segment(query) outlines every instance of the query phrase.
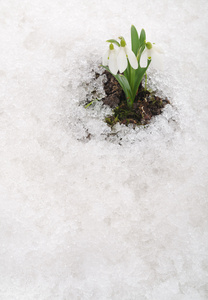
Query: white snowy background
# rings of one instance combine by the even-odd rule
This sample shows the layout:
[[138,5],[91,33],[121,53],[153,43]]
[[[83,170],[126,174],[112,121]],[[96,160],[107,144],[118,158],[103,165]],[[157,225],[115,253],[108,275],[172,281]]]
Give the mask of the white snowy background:
[[[208,145],[207,58],[207,17],[208,4],[206,0],[104,0],[44,0],[0,0],[0,300],[154,300],[208,300],[208,162],[207,153]],[[149,70],[152,87],[157,89],[170,99],[172,104],[165,108],[163,115],[157,116],[148,127],[135,130],[117,126],[115,135],[111,135],[109,127],[102,121],[107,112],[102,112],[99,102],[87,110],[82,106],[89,92],[93,75],[92,69],[96,69],[107,46],[105,40],[123,35],[130,42],[130,27],[133,23],[140,30],[145,27],[148,41],[157,43],[164,49],[165,71],[161,72]],[[101,81],[96,83],[99,90]],[[91,139],[86,138],[90,132]]]

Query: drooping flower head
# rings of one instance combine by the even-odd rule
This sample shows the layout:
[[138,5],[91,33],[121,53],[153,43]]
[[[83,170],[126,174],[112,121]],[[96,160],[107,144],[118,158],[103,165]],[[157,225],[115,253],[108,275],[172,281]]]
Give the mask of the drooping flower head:
[[103,58],[102,63],[104,66],[109,66],[110,71],[115,75],[116,75],[118,71],[117,58],[117,52],[112,43],[109,46],[109,47],[108,51],[104,54]]
[[[138,67],[138,63],[137,59],[135,55],[126,45],[126,43],[123,37],[120,37],[121,40],[119,50],[118,48],[117,62],[118,66],[118,70],[122,73],[125,71],[128,65],[128,62],[129,61],[130,64],[133,69],[137,69]],[[128,61],[126,60],[128,59]]]
[[142,68],[146,68],[147,66],[147,60],[151,60],[151,64],[155,69],[162,70],[163,68],[163,63],[161,55],[163,52],[163,50],[159,47],[154,44],[152,44],[149,42],[147,42],[145,46],[145,48],[143,52],[142,53],[140,60],[140,65]]

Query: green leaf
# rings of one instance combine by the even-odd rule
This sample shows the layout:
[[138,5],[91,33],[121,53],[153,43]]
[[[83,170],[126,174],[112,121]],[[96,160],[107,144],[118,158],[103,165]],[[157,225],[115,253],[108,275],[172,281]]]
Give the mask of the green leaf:
[[111,40],[107,40],[106,42],[112,43],[118,46],[119,48],[120,46],[119,42],[113,39],[109,39]]
[[132,51],[133,51],[136,56],[138,51],[138,50],[140,46],[140,41],[138,35],[138,33],[134,25],[132,25],[131,28],[131,39]]
[[127,79],[131,87],[130,81],[130,76],[131,78],[130,74],[131,72],[131,67],[129,63],[129,60],[128,63],[127,68],[123,73],[123,74]]
[[144,75],[148,68],[151,62],[151,60],[148,60],[147,66],[148,67],[144,68],[139,67],[135,72],[135,78],[136,78],[134,86],[132,93],[133,98],[135,98],[136,95],[140,84],[142,80]]
[[121,86],[125,94],[128,106],[129,104],[130,106],[132,102],[133,105],[134,98],[133,100],[132,92],[131,88],[127,79],[124,75],[120,74],[116,74],[118,75],[114,75],[114,76],[117,80]]
[[85,104],[85,108],[87,108],[91,105],[96,101],[98,101],[100,100],[96,98],[96,99],[93,100],[86,105]]
[[137,56],[138,64],[140,61],[140,59],[141,55],[145,48],[145,43],[142,45],[141,45],[138,51]]
[[144,29],[142,29],[140,35],[140,46],[141,48],[142,44],[144,44],[146,40],[146,34]]
[[116,74],[118,75],[115,75],[115,77],[118,81],[122,87],[124,91],[126,96],[127,96],[127,103],[130,100],[132,103],[134,99],[133,98],[132,92],[131,88],[127,79],[124,75],[120,74]]
[[125,94],[128,106],[131,107],[133,103],[134,100],[132,90],[129,83],[127,79],[124,75],[120,74],[115,75],[111,72],[110,71],[108,67],[102,65],[102,67],[103,67],[113,75],[119,83],[123,90]]

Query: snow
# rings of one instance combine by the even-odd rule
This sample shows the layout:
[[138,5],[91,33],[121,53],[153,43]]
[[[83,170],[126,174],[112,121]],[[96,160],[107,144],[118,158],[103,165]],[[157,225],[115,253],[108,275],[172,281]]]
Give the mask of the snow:
[[[207,222],[208,208],[208,179],[207,92],[207,1],[186,0],[182,1],[136,1],[108,0],[102,1],[64,0],[26,1],[9,0],[0,2],[0,167],[0,300],[56,299],[61,300],[108,300],[205,300],[208,296],[208,226]],[[131,23],[139,30],[145,28],[148,40],[159,44],[165,51],[165,69],[163,73],[151,69],[149,85],[169,98],[172,104],[166,106],[163,115],[156,117],[149,127],[134,129],[118,125],[113,132],[102,120],[109,110],[102,110],[99,100],[87,110],[82,106],[93,88],[98,87],[98,96],[102,96],[102,77],[94,82],[92,69],[97,70],[107,45],[105,40],[123,35],[129,44]]]

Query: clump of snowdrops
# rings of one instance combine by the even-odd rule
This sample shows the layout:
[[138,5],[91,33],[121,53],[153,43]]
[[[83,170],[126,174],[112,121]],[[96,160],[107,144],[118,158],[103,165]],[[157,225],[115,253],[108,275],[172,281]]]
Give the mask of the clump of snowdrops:
[[146,42],[146,34],[143,28],[139,36],[136,28],[132,24],[131,29],[131,49],[127,47],[124,37],[118,37],[119,41],[112,39],[106,41],[111,44],[109,44],[109,48],[103,57],[103,62],[102,60],[103,67],[107,70],[114,76],[121,86],[125,94],[127,102],[128,107],[132,108],[139,86],[151,63],[154,67],[158,69],[162,69],[162,61],[160,55],[163,51],[157,46],[154,43]]

